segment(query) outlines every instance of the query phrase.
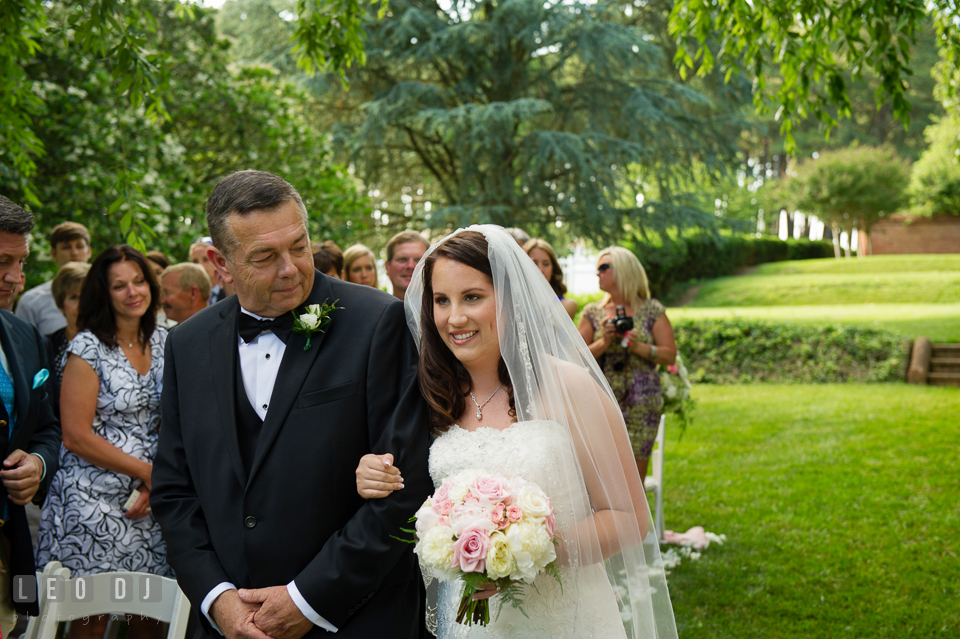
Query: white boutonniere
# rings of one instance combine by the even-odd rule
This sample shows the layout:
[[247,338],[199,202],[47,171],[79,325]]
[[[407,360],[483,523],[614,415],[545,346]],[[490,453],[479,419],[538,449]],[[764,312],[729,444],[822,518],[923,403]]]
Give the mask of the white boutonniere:
[[290,311],[294,316],[294,323],[292,331],[307,337],[307,341],[304,347],[304,351],[308,350],[311,346],[311,337],[318,332],[324,332],[324,328],[331,320],[330,314],[335,310],[343,308],[335,306],[339,300],[337,300],[332,303],[315,304],[307,306],[304,313],[298,315],[295,311]]

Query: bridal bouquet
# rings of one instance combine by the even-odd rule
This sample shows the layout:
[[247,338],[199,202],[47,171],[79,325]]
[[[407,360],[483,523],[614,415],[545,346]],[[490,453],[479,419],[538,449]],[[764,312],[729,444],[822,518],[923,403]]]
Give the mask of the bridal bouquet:
[[677,352],[675,364],[660,367],[660,375],[661,391],[663,399],[663,413],[673,413],[677,415],[681,428],[681,436],[691,419],[691,414],[696,402],[690,397],[691,383],[681,355]]
[[462,579],[464,587],[457,614],[457,623],[486,625],[490,622],[489,599],[474,601],[472,596],[492,583],[498,588],[502,599],[522,611],[522,601],[519,596],[520,583],[532,583],[539,574],[546,573],[560,580],[555,551],[555,516],[549,499],[538,485],[517,476],[508,477],[475,470],[467,470],[445,480],[415,515],[417,539],[415,551],[424,565],[429,567],[440,582]]

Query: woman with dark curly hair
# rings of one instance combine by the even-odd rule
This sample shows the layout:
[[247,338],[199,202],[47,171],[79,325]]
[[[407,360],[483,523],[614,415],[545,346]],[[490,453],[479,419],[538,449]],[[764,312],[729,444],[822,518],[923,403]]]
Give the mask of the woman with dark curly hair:
[[[125,244],[106,249],[93,262],[81,288],[77,326],[80,331],[68,346],[61,388],[63,444],[60,455],[60,469],[52,481],[41,517],[38,557],[39,566],[55,560],[70,568],[74,576],[121,570],[173,576],[166,562],[166,549],[159,527],[150,512],[149,498],[153,457],[157,450],[163,358],[166,330],[155,325],[160,291],[144,255]],[[105,625],[92,620],[90,624],[71,626],[70,638],[102,636]],[[131,621],[131,636],[148,637],[157,634],[156,621]],[[140,495],[130,499],[136,489]]]

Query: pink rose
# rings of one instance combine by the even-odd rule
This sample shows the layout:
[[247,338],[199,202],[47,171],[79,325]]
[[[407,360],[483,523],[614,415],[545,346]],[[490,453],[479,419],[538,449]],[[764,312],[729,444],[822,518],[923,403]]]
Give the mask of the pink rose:
[[677,375],[679,370],[677,365],[673,364],[668,366],[668,371],[672,374]]
[[436,490],[433,497],[434,502],[438,502],[447,501],[449,498],[449,493],[453,486],[453,482],[449,480],[443,482],[441,486]]
[[496,503],[491,511],[490,515],[491,521],[495,523],[499,523],[504,517],[505,507],[503,503]]
[[510,494],[505,485],[505,480],[500,477],[479,477],[470,485],[470,491],[472,495],[493,502],[503,501],[509,498]]
[[449,515],[453,507],[453,502],[448,499],[440,502],[434,502],[433,506],[433,510],[439,515],[444,516]]
[[454,543],[453,568],[459,567],[464,572],[484,573],[485,569],[485,558],[490,542],[487,532],[479,527],[471,527],[466,529]]
[[508,507],[507,512],[508,519],[512,522],[517,522],[521,520],[523,516],[523,512],[519,506],[514,505]]
[[551,538],[553,538],[555,534],[555,513],[551,510],[550,514],[546,517],[545,522],[546,527],[547,531]]
[[510,523],[509,519],[505,518],[504,518],[497,522],[497,530],[503,530],[507,528],[510,524]]

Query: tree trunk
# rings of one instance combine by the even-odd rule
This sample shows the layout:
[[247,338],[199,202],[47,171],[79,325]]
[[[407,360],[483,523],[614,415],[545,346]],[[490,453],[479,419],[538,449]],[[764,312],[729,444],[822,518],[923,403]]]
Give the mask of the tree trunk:
[[839,226],[835,224],[831,224],[832,236],[832,241],[834,248],[835,258],[839,260],[841,256],[840,251],[840,246],[839,242],[840,232]]

